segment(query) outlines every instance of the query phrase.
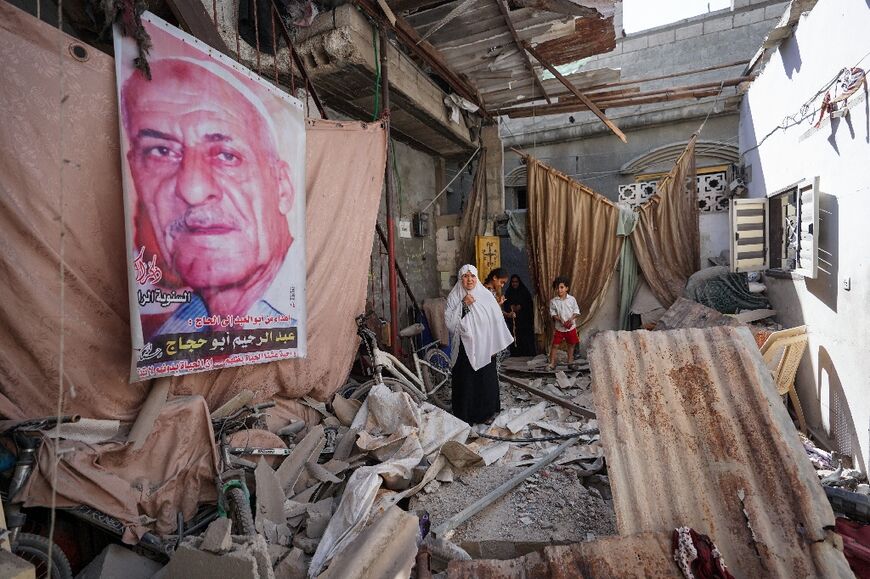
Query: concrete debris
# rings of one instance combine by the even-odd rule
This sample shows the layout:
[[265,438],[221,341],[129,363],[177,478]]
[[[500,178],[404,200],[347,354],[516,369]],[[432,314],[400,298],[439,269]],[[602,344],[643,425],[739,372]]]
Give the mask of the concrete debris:
[[304,552],[300,549],[294,547],[287,556],[277,562],[274,568],[275,576],[280,579],[303,579],[306,575],[308,565]]
[[[162,564],[134,552],[129,548],[115,544],[110,544],[75,577],[79,579],[113,579],[119,577],[126,579],[148,579],[162,568]],[[10,574],[4,566],[5,561],[0,558],[0,577],[8,577],[19,578],[14,572]],[[0,554],[7,553],[0,550]]]
[[[36,579],[34,566],[29,562],[3,549],[0,549],[0,577],[11,579]],[[88,575],[89,579],[95,577],[100,577],[100,575]]]
[[[562,533],[570,540],[581,541],[586,531],[607,534],[614,528],[607,479],[598,475],[605,466],[591,409],[580,409],[572,399],[588,402],[589,382],[588,373],[562,370],[521,384],[532,388],[518,388],[502,383],[504,411],[489,424],[472,427],[434,405],[418,404],[405,393],[376,385],[362,404],[336,395],[328,405],[310,398],[301,401],[321,414],[321,423],[311,426],[297,419],[278,431],[293,449],[277,468],[263,459],[253,468],[256,536],[247,538],[230,536],[230,520],[216,519],[201,537],[187,537],[165,570],[165,576],[304,577],[357,577],[408,576],[415,561],[421,526],[417,517],[395,506],[406,497],[431,513],[431,525],[437,529],[425,541],[434,569],[444,570],[450,560],[470,560],[470,554],[447,539],[457,526],[464,529],[480,516],[481,520],[509,505],[516,509],[510,519],[520,539],[552,541]],[[450,513],[436,506],[449,496]],[[487,552],[483,542],[476,544],[475,553]],[[591,517],[605,522],[594,526],[585,521]],[[475,484],[480,492],[469,493],[469,484]]]
[[354,419],[362,404],[359,400],[350,400],[346,399],[337,393],[333,399],[332,405],[338,419],[343,426],[350,426],[353,422]]
[[265,539],[261,535],[250,537],[234,536],[231,550],[220,555],[201,550],[202,539],[195,537],[186,537],[172,556],[163,576],[168,578],[203,579],[210,579],[214,577],[232,577],[236,579],[275,579]]
[[417,551],[416,543],[419,526],[419,522],[417,517],[403,511],[396,506],[392,506],[368,525],[351,545],[336,555],[323,577],[326,579],[352,577],[376,579],[383,577],[406,577],[410,575]]
[[231,533],[232,521],[228,518],[221,517],[212,522],[208,527],[203,537],[200,549],[214,553],[221,553],[228,552],[232,547],[232,538]]

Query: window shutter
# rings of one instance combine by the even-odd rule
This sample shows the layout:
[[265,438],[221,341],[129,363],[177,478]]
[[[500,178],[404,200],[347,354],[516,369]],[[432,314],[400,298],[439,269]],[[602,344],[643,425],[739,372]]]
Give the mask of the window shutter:
[[768,269],[769,258],[767,225],[768,221],[768,199],[731,199],[731,225],[732,233],[731,256],[731,270],[735,272],[743,272],[760,271]]
[[817,177],[810,181],[801,182],[798,186],[796,203],[798,207],[798,214],[800,229],[798,237],[797,260],[797,266],[793,272],[809,278],[816,278],[818,274],[818,234],[819,212],[819,194],[818,190],[819,178]]

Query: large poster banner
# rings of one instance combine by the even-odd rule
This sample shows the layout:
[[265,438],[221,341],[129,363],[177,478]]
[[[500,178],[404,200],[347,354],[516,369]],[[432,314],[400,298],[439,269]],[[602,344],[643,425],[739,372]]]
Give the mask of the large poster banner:
[[139,54],[134,39],[122,37],[116,27],[114,40],[119,105],[127,239],[133,357],[131,381],[306,356],[305,243],[305,138],[303,104],[227,57],[147,12],[142,20],[154,44],[149,55],[150,78],[134,66]]

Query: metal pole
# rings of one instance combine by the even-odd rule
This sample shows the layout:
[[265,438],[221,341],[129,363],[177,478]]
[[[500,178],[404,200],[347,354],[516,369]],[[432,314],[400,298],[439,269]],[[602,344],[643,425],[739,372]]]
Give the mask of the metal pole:
[[382,106],[385,116],[387,139],[387,157],[385,169],[386,220],[389,275],[390,331],[390,350],[395,355],[401,355],[401,347],[398,332],[398,297],[395,244],[395,223],[393,215],[393,176],[391,168],[391,156],[392,152],[389,110],[390,104],[389,100],[388,51],[388,43],[386,30],[382,25],[379,29],[380,60],[381,76],[381,98]]

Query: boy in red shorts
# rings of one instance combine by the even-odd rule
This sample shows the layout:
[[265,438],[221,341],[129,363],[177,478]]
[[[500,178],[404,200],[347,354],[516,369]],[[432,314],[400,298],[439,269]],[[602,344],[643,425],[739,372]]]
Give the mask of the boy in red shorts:
[[580,310],[576,299],[568,294],[569,288],[569,282],[567,278],[560,276],[553,281],[553,288],[557,294],[550,302],[549,309],[551,317],[554,322],[554,332],[550,354],[550,367],[554,369],[556,362],[556,356],[558,347],[562,342],[566,342],[568,346],[567,354],[568,364],[572,364],[575,345],[580,344],[575,323],[580,317]]

